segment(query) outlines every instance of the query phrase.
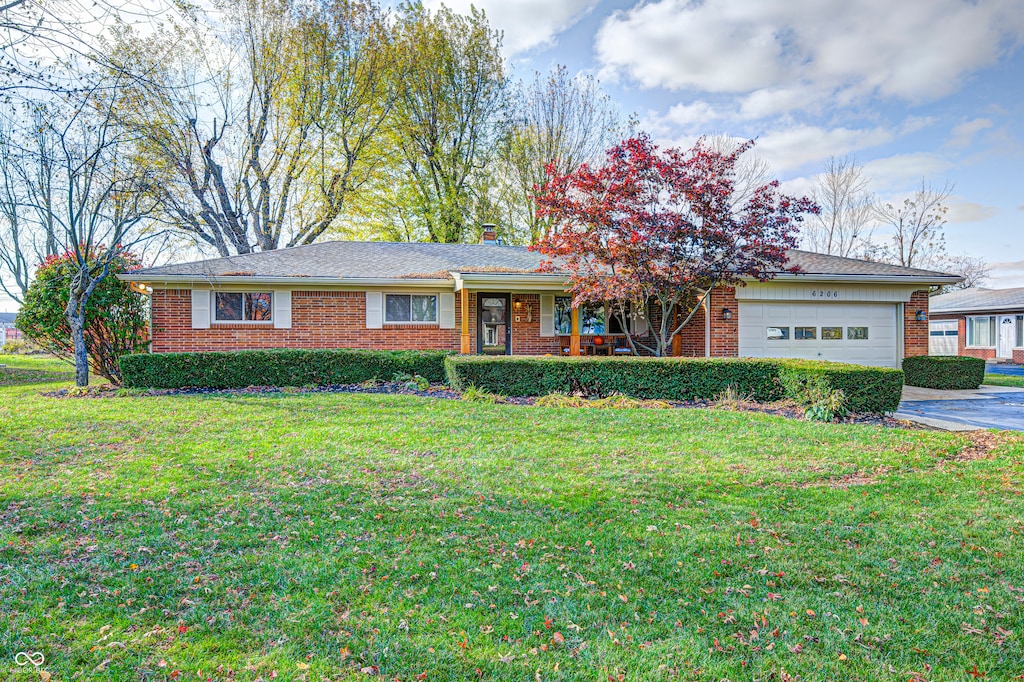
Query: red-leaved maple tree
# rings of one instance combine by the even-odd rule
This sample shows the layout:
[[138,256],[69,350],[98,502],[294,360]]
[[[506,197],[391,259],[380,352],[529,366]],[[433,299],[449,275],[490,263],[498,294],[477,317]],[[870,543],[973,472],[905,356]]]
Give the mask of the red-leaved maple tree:
[[550,233],[531,247],[548,257],[541,266],[542,271],[566,270],[574,307],[587,302],[608,303],[628,330],[628,315],[647,314],[651,319],[651,338],[629,335],[631,348],[659,356],[669,355],[672,341],[693,315],[713,286],[740,285],[747,279],[766,281],[782,271],[798,271],[787,264],[787,250],[795,246],[798,228],[805,214],[819,211],[809,198],[795,198],[780,193],[778,180],[752,190],[741,202],[734,195],[738,158],[755,144],[749,140],[730,152],[715,151],[702,138],[690,150],[659,149],[644,133],[626,140],[608,151],[605,165],[597,169],[585,165],[563,176],[550,167],[548,180],[535,197],[540,214],[554,222]]

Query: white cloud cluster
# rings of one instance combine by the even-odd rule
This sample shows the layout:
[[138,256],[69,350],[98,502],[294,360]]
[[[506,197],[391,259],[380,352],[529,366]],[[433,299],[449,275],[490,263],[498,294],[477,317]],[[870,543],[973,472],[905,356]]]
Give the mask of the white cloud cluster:
[[799,108],[812,108],[826,96],[834,104],[850,103],[872,94],[924,102],[956,91],[966,74],[996,62],[1005,52],[1024,40],[1024,13],[1019,0],[704,0],[653,0],[609,16],[596,35],[596,51],[606,77],[624,77],[645,87],[744,96],[739,108],[748,117],[766,116]]
[[504,32],[504,53],[510,57],[539,46],[551,44],[556,36],[569,28],[598,4],[597,0],[488,0],[427,0],[426,7],[432,10],[444,5],[459,13],[468,14],[472,6],[484,11],[492,27]]

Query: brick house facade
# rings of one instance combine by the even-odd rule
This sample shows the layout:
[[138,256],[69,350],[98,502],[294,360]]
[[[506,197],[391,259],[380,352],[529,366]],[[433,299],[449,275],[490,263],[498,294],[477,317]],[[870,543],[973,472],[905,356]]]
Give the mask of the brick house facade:
[[[484,307],[498,304],[507,336],[491,351],[530,355],[559,354],[575,345],[584,352],[602,350],[588,341],[595,336],[616,337],[609,327],[578,328],[566,338],[564,316],[556,329],[555,301],[566,307],[565,274],[537,272],[540,256],[524,249],[494,245],[456,245],[329,242],[305,247],[137,271],[124,276],[151,293],[152,352],[187,352],[266,348],[438,349],[473,353],[494,342],[494,327],[482,336],[480,330],[493,321],[494,310]],[[775,280],[738,287],[718,287],[705,297],[673,343],[671,354],[689,357],[803,357],[845,360],[845,348],[872,350],[859,361],[896,366],[902,357],[928,353],[928,286],[951,276],[793,251],[790,255],[808,275],[782,274]],[[661,324],[654,306],[630,321],[630,332],[650,343],[649,330]],[[263,301],[262,313],[252,320],[238,310],[257,298]],[[411,299],[426,307],[415,322],[408,310]],[[220,306],[227,299],[236,302],[226,318]],[[677,325],[690,311],[689,307],[673,313]]]
[[[930,301],[933,311],[931,316],[930,333],[941,339],[946,332],[956,331],[955,353],[962,356],[973,357],[988,361],[1024,364],[1024,288],[1010,289],[967,289],[935,296]],[[955,351],[953,347],[936,348],[931,351],[946,355]],[[972,325],[976,328],[972,331],[968,327]]]

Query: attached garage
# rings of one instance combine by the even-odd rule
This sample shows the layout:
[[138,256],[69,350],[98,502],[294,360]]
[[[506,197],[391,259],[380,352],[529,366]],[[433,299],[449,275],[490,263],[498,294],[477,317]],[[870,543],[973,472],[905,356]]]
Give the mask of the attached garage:
[[865,365],[895,367],[900,364],[899,305],[890,303],[819,303],[775,302],[769,303],[739,302],[739,355],[752,357],[795,358],[847,362]]

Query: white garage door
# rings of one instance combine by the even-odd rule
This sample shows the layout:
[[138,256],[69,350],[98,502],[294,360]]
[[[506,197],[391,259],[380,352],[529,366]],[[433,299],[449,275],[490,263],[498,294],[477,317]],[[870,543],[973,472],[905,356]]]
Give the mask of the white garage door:
[[939,320],[929,322],[929,355],[958,355],[958,320]]
[[898,367],[899,363],[898,305],[891,303],[781,303],[739,302],[739,355],[743,357],[786,357],[844,362],[876,366]]

